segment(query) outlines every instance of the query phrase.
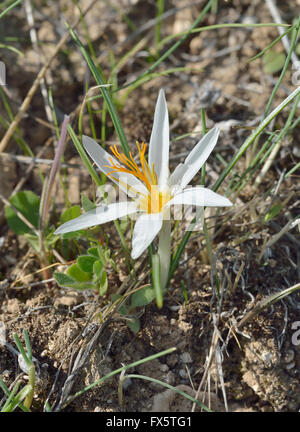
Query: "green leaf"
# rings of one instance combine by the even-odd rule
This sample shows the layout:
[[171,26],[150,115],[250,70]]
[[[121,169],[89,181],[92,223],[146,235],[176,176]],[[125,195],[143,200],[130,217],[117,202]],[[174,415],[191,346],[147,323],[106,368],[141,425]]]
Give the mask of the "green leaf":
[[118,310],[119,313],[124,316],[128,315],[129,311],[128,313],[128,309],[125,304],[124,304],[120,306]]
[[100,87],[100,90],[105,101],[117,134],[121,144],[124,154],[129,157],[130,149],[120,120],[115,106],[112,99],[111,95],[110,90],[105,87],[105,82],[103,78],[103,75],[98,69],[89,55],[83,44],[82,44],[77,35],[71,28],[70,33],[74,40],[77,44],[85,59],[89,68],[95,79],[97,83]]
[[96,208],[96,206],[93,202],[89,200],[85,194],[82,194],[81,197],[81,203],[83,208],[86,212],[91,210],[95,208]]
[[97,286],[92,282],[76,282],[68,287],[79,291],[90,290],[97,290]]
[[100,286],[99,294],[102,296],[107,292],[108,285],[108,281],[106,272],[103,272],[101,279]]
[[80,216],[81,214],[81,209],[79,205],[75,205],[67,209],[63,212],[61,216],[60,221],[62,224],[67,222]]
[[98,260],[96,260],[93,265],[93,273],[95,278],[99,279],[102,273],[104,267],[102,263]]
[[285,63],[286,57],[284,53],[283,52],[279,53],[273,50],[269,50],[268,52],[264,54],[263,59],[263,68],[265,73],[268,74],[274,74],[279,71],[281,71]]
[[31,385],[29,383],[22,388],[9,404],[5,404],[5,405],[1,410],[1,412],[10,412],[14,411],[16,407],[20,404],[33,389]]
[[54,234],[55,229],[53,226],[49,231],[46,236],[46,243],[48,247],[53,247],[58,240],[59,236],[55,235]]
[[54,277],[59,286],[70,286],[70,284],[73,285],[76,281],[70,276],[66,274],[59,272],[55,272],[54,275]]
[[67,233],[65,233],[61,234],[62,239],[67,240],[75,239],[80,238],[84,235],[84,230],[78,230],[80,231],[75,231]]
[[91,282],[78,282],[71,277],[67,274],[56,272],[54,275],[55,279],[59,286],[64,287],[70,288],[82,291],[84,290],[91,289],[97,289],[97,288],[95,284]]
[[132,308],[137,307],[141,307],[147,305],[151,303],[155,297],[155,294],[153,289],[152,286],[148,285],[140,289],[133,294],[131,298],[131,306]]
[[137,319],[134,321],[127,321],[127,325],[130,329],[132,331],[136,334],[140,329],[140,321],[141,320]]
[[91,281],[92,277],[92,274],[81,270],[81,269],[76,262],[69,267],[67,271],[67,275],[71,276],[71,278],[75,279],[76,282],[87,282]]
[[263,221],[268,222],[279,214],[282,209],[282,205],[280,204],[276,204],[278,205],[274,205],[266,214]]
[[[65,210],[61,216],[60,220],[61,224],[62,224],[78,217],[81,215],[81,209],[79,205],[75,205]],[[70,232],[68,233],[64,233],[62,236],[63,239],[70,239],[80,237],[83,233],[84,235],[84,230],[79,230],[77,231]]]
[[[121,315],[126,316],[128,313],[128,309],[124,302],[118,309],[118,311]],[[112,302],[116,302],[118,300],[123,297],[121,294],[112,294],[111,297]]]
[[36,252],[40,252],[40,245],[38,237],[34,234],[29,233],[25,233],[24,236],[31,246]]
[[163,305],[163,287],[161,286],[160,271],[160,258],[158,254],[156,253],[157,254],[153,254],[151,258],[152,262],[152,283],[155,295],[156,301],[158,308],[161,308]]
[[[110,256],[111,252],[108,248],[104,253],[104,257],[105,261],[109,261],[110,260]],[[100,257],[100,254],[99,255]]]
[[185,282],[184,280],[181,280],[182,292],[185,302],[188,302],[188,295]]
[[120,222],[120,228],[124,233],[127,228],[130,222],[130,221],[129,217],[125,217],[121,219]]
[[[100,259],[104,266],[106,264],[107,260],[106,255],[107,257],[106,251],[104,251],[102,247],[99,244],[98,247],[98,255]],[[108,250],[109,255],[110,255],[110,251]]]
[[[30,191],[21,191],[16,194],[9,200],[12,205],[36,228],[38,228],[39,220],[39,213],[40,199],[37,195]],[[6,205],[5,210],[5,215],[9,226],[17,235],[21,235],[27,233],[34,233],[16,214],[13,209]]]
[[92,255],[98,258],[99,258],[98,252],[98,248],[96,247],[92,247],[88,249],[88,254]]
[[94,256],[88,255],[82,255],[77,258],[77,263],[80,269],[85,272],[88,273],[93,273],[93,268],[94,264],[97,260],[98,259]]

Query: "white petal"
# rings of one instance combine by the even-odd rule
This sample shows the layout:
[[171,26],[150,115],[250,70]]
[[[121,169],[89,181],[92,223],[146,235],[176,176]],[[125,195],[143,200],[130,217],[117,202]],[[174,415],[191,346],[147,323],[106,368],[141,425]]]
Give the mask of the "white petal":
[[161,213],[155,213],[151,214],[143,213],[137,220],[134,229],[133,233],[132,244],[132,251],[131,255],[133,259],[137,259],[146,249],[151,243],[161,229],[163,221]]
[[209,189],[202,187],[196,187],[192,188],[188,188],[174,196],[166,205],[166,206],[182,204],[180,205],[193,205],[202,207],[207,206],[215,207],[231,206],[232,204],[227,198],[220,195],[216,193]]
[[154,117],[154,121],[149,146],[149,153],[148,160],[150,168],[154,165],[155,171],[158,178],[158,185],[164,186],[167,182],[169,175],[169,120],[167,106],[165,98],[164,91],[161,89],[157,100]]
[[[113,170],[106,165],[112,166],[110,160],[111,160],[116,164],[120,165],[119,161],[107,152],[95,141],[91,138],[87,136],[83,135],[82,140],[84,148],[102,172],[106,175]],[[133,175],[128,173],[121,172],[119,173],[113,173],[108,177],[117,184],[118,184],[121,189],[130,196],[135,196],[136,194],[131,192],[128,189],[129,185],[132,189],[133,188],[141,193],[147,193],[147,189],[140,180]],[[122,182],[120,183],[114,179],[120,180]],[[128,187],[125,186],[128,185]]]
[[193,149],[187,157],[184,162],[178,165],[170,177],[169,181],[171,186],[177,185],[183,188],[188,185],[191,180],[197,173],[206,161],[214,148],[217,142],[219,134],[219,129],[213,128],[203,137]]
[[92,210],[85,213],[78,217],[67,222],[62,225],[56,230],[54,234],[61,234],[75,231],[108,222],[136,212],[137,210],[136,204],[133,202],[116,202],[118,203],[113,203],[106,206],[101,205]]

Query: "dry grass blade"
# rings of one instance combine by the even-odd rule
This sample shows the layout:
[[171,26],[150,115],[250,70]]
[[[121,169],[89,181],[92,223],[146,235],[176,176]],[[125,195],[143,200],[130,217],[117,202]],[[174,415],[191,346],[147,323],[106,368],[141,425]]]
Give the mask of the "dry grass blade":
[[261,301],[250,311],[236,324],[235,328],[238,329],[242,328],[247,322],[262,311],[267,307],[287,296],[300,289],[300,283],[299,283],[295,285],[277,293],[270,296],[266,298]]

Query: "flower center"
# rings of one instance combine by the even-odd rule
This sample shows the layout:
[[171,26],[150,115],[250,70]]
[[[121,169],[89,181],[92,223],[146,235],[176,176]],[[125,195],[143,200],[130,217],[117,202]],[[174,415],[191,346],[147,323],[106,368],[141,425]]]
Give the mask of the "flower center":
[[145,157],[145,153],[147,148],[147,144],[143,142],[141,145],[137,142],[136,143],[139,152],[140,168],[133,158],[131,151],[128,158],[124,153],[120,153],[115,145],[110,147],[111,150],[115,157],[121,164],[114,162],[111,157],[109,160],[111,165],[105,167],[111,168],[111,171],[107,174],[108,176],[114,173],[122,173],[122,172],[131,174],[140,180],[144,184],[147,189],[148,193],[146,194],[134,189],[134,188],[128,185],[129,189],[133,189],[140,197],[138,200],[140,209],[148,213],[159,213],[163,207],[172,197],[169,190],[163,192],[159,190],[158,185],[157,176],[155,172],[154,165],[150,167]]
[[172,198],[172,197],[169,191],[165,191],[163,192],[159,191],[157,186],[153,185],[150,192],[148,195],[144,195],[140,198],[139,203],[140,209],[148,213],[159,213],[167,202]]

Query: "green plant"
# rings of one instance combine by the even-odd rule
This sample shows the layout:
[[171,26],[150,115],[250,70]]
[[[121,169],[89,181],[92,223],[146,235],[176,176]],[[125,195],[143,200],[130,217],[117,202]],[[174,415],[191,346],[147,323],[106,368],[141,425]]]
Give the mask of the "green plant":
[[14,335],[15,342],[19,351],[18,353],[12,346],[11,348],[9,344],[5,343],[11,351],[18,356],[18,362],[21,369],[28,377],[29,383],[25,385],[19,390],[22,384],[22,380],[18,379],[11,390],[9,390],[0,376],[0,386],[6,396],[6,400],[4,404],[1,408],[1,412],[12,412],[18,407],[27,412],[30,410],[34,395],[37,371],[36,366],[36,361],[32,355],[31,346],[28,334],[26,330],[23,330],[23,334],[27,351],[26,352],[17,334]]
[[151,285],[147,285],[140,288],[132,294],[128,296],[128,300],[119,294],[112,295],[112,301],[121,304],[118,307],[118,311],[121,315],[125,317],[128,327],[136,334],[140,329],[140,321],[138,317],[140,309],[149,304],[154,300],[155,296],[154,290]]
[[68,267],[66,273],[56,272],[54,276],[59,286],[80,290],[85,290],[89,289],[98,291],[99,295],[102,296],[106,294],[108,286],[107,267],[111,266],[116,269],[115,263],[110,257],[110,250],[104,250],[99,244],[98,246],[89,248],[86,254],[78,256],[75,263]]
[[[37,253],[41,252],[39,224],[40,216],[40,199],[34,192],[25,190],[17,193],[10,198],[5,207],[5,215],[8,225],[16,235],[23,236]],[[47,227],[45,233],[45,243],[47,250],[50,250],[60,238],[54,234],[54,229]]]

